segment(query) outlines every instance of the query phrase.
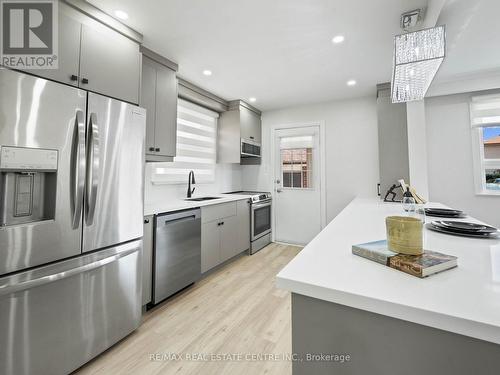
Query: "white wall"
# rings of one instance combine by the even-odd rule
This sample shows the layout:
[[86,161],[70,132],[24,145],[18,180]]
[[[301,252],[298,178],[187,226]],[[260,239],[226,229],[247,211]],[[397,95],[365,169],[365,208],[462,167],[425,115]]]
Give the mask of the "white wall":
[[376,186],[379,180],[378,151],[378,139],[376,105],[375,94],[373,97],[323,103],[264,112],[262,118],[262,164],[258,166],[243,166],[243,187],[250,190],[273,191],[272,176],[272,166],[270,165],[271,129],[273,125],[287,124],[305,122],[324,121],[326,126],[326,191],[327,221],[333,219],[355,196],[376,196]]
[[[215,182],[210,184],[196,184],[194,195],[199,196],[214,194],[218,194],[231,191],[241,190],[242,186],[242,166],[235,164],[217,164],[215,174]],[[186,184],[164,185],[155,185],[151,183],[152,163],[146,163],[145,174],[145,205],[154,204],[163,202],[174,199],[181,199],[186,197],[187,192],[188,176],[186,175]]]
[[428,155],[429,193],[431,201],[438,201],[455,208],[464,210],[473,216],[479,219],[496,226],[500,226],[500,196],[479,196],[475,194],[473,171],[473,164],[469,106],[471,95],[470,93],[429,98],[425,100],[427,148]]

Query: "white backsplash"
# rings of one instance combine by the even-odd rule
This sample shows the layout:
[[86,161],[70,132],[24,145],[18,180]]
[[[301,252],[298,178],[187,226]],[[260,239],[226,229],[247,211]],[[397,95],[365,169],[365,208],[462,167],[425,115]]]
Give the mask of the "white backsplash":
[[[242,190],[242,166],[235,164],[217,164],[215,172],[215,183],[210,183],[198,184],[194,185],[195,189],[193,196],[201,196],[213,194],[218,194],[231,191]],[[185,198],[187,193],[188,177],[186,174],[185,184],[168,184],[166,185],[152,184],[151,180],[152,168],[153,163],[146,163],[145,172],[145,205],[160,204],[166,201],[176,199],[181,199]]]

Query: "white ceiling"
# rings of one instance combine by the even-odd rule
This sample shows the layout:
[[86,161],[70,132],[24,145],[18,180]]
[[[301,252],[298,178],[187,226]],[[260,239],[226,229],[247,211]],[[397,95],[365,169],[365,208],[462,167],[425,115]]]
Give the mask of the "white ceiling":
[[[118,9],[126,11],[130,17],[125,23],[142,33],[147,47],[178,63],[180,67],[180,76],[226,99],[245,99],[256,96],[255,106],[263,110],[314,102],[375,94],[375,84],[390,80],[392,65],[392,50],[393,36],[400,32],[399,23],[400,13],[427,5],[427,0],[214,0],[89,0],[93,4],[112,15]],[[346,37],[344,44],[332,45],[331,38],[340,33]],[[353,87],[347,87],[346,81],[354,79],[359,83]],[[210,78],[201,73],[205,68],[214,72]]]
[[447,81],[496,72],[500,70],[500,0],[448,0],[442,10],[437,23],[446,25],[447,41],[447,55],[435,81]]
[[[375,95],[375,84],[388,81],[391,77],[393,36],[400,33],[399,19],[402,12],[425,6],[430,2],[445,3],[437,24],[446,24],[448,44],[447,57],[437,77],[438,81],[476,72],[486,71],[500,68],[500,0],[242,0],[89,0],[95,5],[112,15],[118,9],[125,11],[131,16],[125,23],[144,34],[145,46],[180,64],[180,76],[226,99],[240,99],[257,98],[256,107],[266,110],[302,104],[369,95]],[[345,36],[345,42],[334,46],[330,41],[337,33]],[[348,88],[346,82],[354,78],[358,84]],[[208,78],[201,73],[206,68],[214,74]]]

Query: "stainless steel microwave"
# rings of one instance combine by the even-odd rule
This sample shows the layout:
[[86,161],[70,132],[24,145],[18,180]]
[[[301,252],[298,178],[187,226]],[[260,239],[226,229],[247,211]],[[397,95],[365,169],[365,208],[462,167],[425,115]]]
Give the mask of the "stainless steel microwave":
[[248,139],[241,139],[241,156],[242,158],[247,157],[261,157],[261,144],[258,142]]

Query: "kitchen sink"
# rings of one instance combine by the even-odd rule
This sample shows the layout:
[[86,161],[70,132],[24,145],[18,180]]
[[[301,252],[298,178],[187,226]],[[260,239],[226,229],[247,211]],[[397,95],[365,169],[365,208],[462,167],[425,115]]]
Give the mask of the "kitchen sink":
[[201,197],[197,198],[192,198],[184,199],[187,201],[205,201],[209,200],[222,199],[222,197]]

